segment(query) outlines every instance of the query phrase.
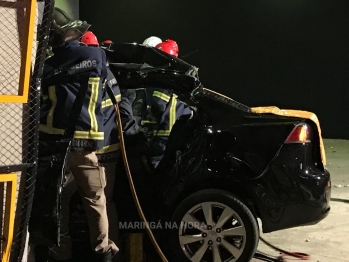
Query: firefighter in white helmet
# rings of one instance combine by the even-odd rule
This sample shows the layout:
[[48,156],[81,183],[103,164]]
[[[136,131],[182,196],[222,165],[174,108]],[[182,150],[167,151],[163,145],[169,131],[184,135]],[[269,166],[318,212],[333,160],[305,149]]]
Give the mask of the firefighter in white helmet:
[[[191,109],[177,99],[177,96],[168,90],[157,88],[146,88],[146,90],[139,95],[134,107],[134,113],[141,117],[143,123],[152,122],[157,122],[153,127],[153,137],[151,140],[148,155],[153,168],[157,167],[163,156],[171,130],[176,120],[183,115],[191,115]],[[142,43],[145,45],[154,47],[174,57],[178,57],[179,48],[175,40],[169,39],[162,41],[159,37],[151,36]]]
[[162,41],[159,37],[154,36],[150,36],[152,37],[149,37],[143,41],[143,45],[154,47],[159,44],[163,42]]

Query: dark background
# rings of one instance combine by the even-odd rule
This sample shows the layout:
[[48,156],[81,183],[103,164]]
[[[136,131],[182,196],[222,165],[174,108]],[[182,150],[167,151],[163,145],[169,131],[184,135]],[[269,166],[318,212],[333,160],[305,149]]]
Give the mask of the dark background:
[[168,38],[176,40],[179,46],[180,57],[198,49],[196,53],[183,59],[198,67],[200,78],[205,87],[215,90],[249,106],[273,105],[286,109],[298,109],[312,111],[318,115],[324,138],[342,138],[349,139],[349,93],[348,89],[349,69],[348,51],[349,45],[349,0],[265,0],[261,1],[237,0],[113,0],[105,1],[85,0],[80,2],[80,19],[85,20],[93,25],[91,29],[100,40],[110,39],[116,42],[134,42],[142,43],[144,39],[150,36],[157,36],[164,40]]

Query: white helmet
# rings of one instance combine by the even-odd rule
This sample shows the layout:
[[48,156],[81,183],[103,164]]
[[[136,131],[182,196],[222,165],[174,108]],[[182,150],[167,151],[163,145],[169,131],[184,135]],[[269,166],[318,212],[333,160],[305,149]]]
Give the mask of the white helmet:
[[153,36],[150,37],[144,40],[143,45],[154,47],[163,41],[160,38]]

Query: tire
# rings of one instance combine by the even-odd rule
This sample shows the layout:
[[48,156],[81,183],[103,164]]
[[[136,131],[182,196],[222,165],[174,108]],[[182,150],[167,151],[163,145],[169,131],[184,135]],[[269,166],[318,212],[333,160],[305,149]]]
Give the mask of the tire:
[[[212,189],[208,189],[199,191],[185,198],[178,206],[174,212],[171,221],[175,226],[170,231],[168,237],[168,255],[169,262],[186,262],[190,261],[197,262],[246,262],[251,260],[256,251],[259,238],[259,229],[256,219],[248,207],[240,200],[227,191]],[[206,250],[201,257],[201,250]],[[183,236],[191,235],[190,239]],[[203,209],[207,214],[205,217]],[[195,238],[195,241],[191,239]]]

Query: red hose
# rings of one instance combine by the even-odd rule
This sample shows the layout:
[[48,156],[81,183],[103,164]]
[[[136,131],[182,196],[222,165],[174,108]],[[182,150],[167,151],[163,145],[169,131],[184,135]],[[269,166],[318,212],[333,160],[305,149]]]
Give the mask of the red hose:
[[268,246],[272,248],[277,251],[281,252],[282,253],[281,257],[283,258],[288,256],[291,257],[299,258],[301,260],[308,260],[310,259],[310,255],[305,253],[297,252],[290,252],[277,247],[271,244],[265,240],[261,237],[260,236],[260,240],[266,244]]
[[310,259],[310,255],[305,253],[297,252],[281,252],[284,253],[280,256],[283,257],[283,258],[288,256],[291,257],[299,258],[301,260],[308,260]]

